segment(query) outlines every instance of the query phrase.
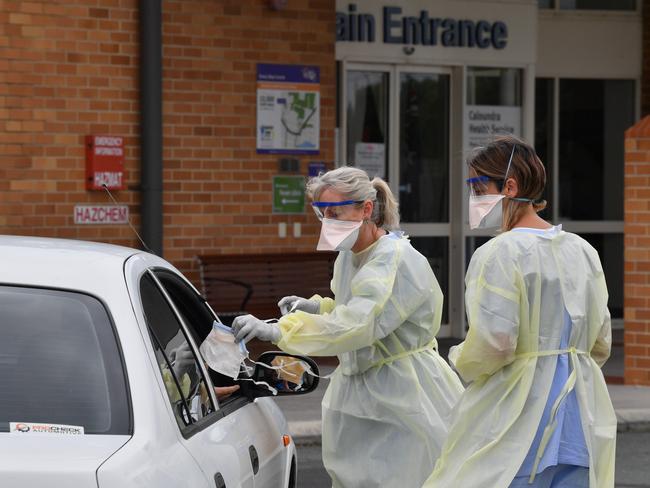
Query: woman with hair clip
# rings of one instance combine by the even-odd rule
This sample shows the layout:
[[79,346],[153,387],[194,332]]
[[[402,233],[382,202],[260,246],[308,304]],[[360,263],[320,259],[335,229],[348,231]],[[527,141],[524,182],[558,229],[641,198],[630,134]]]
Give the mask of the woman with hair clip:
[[462,385],[447,363],[438,354],[435,336],[440,328],[443,298],[439,285],[426,258],[414,249],[398,229],[399,219],[397,204],[387,184],[379,178],[370,179],[364,171],[351,167],[342,167],[309,180],[308,193],[322,226],[317,250],[339,250],[331,283],[334,299],[314,296],[309,299],[291,296],[280,299],[279,306],[284,315],[277,324],[268,324],[250,315],[236,318],[232,326],[237,338],[246,341],[253,337],[271,341],[287,352],[318,356],[338,355],[339,363],[322,402],[322,447],[324,464],[336,488],[419,488],[433,468],[447,433],[446,419],[462,393]]
[[474,252],[466,276],[466,307],[469,329],[465,341],[450,350],[450,360],[465,381],[470,383],[454,411],[452,427],[434,471],[424,486],[434,487],[614,487],[616,418],[600,368],[609,357],[611,342],[610,316],[607,306],[608,295],[603,271],[597,252],[583,239],[548,223],[536,214],[546,206],[542,198],[546,178],[544,166],[530,145],[512,136],[502,136],[471,154],[468,161],[470,194],[469,219],[471,228],[496,226],[502,232]]

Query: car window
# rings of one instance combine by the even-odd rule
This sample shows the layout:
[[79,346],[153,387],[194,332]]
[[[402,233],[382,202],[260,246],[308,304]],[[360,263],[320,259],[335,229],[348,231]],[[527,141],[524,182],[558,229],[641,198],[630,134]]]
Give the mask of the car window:
[[[212,329],[214,318],[214,314],[202,298],[181,278],[174,273],[166,270],[158,270],[154,273],[165,289],[178,311],[197,345],[203,342]],[[233,379],[208,368],[213,385],[218,387],[238,384]],[[244,395],[245,389],[242,389],[218,400],[220,405],[225,405]]]
[[202,298],[176,274],[166,270],[156,270],[155,274],[163,286],[179,312],[197,344],[201,344],[205,339],[212,329],[214,316]]
[[100,301],[88,295],[68,291],[8,286],[0,286],[0,377],[2,381],[2,391],[0,395],[0,431],[8,431],[11,423],[53,424],[83,427],[85,434],[131,434],[131,428],[129,399],[124,368],[116,337],[108,313]]
[[142,276],[140,284],[140,291],[143,309],[158,364],[165,386],[169,400],[178,423],[181,428],[187,427],[215,411],[207,386],[195,354],[184,333],[180,323],[166,299],[151,276],[147,273]]

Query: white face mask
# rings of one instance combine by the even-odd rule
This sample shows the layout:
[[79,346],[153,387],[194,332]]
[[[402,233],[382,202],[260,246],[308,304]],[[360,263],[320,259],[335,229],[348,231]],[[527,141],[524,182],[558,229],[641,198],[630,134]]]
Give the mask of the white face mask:
[[[472,192],[469,199],[469,224],[471,229],[501,229],[503,225],[503,209],[502,200],[507,197],[502,194],[488,194],[484,193],[476,194]],[[507,180],[516,146],[514,143],[511,152],[503,179],[504,185]],[[512,198],[516,200],[528,202],[533,200],[527,199]],[[487,177],[476,177],[471,179],[478,179]]]
[[469,224],[471,229],[489,229],[502,227],[503,215],[502,201],[506,195],[498,194],[488,194],[486,195],[470,195],[469,202]]
[[361,221],[346,221],[323,218],[319,241],[317,246],[317,250],[322,251],[335,251],[350,250],[354,245],[358,239],[360,228],[364,222]]
[[216,321],[213,324],[213,328],[200,347],[200,353],[205,361],[211,369],[234,379],[238,377],[241,365],[248,356],[248,352],[243,341],[236,343],[231,329]]

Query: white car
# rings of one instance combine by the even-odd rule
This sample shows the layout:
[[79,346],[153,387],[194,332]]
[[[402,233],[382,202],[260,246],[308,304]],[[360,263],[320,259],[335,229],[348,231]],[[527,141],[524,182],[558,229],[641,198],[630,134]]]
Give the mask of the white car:
[[[219,399],[214,388],[235,382],[207,368],[197,349],[211,329],[216,315],[200,295],[173,265],[158,257],[138,250],[105,244],[56,239],[0,236],[0,484],[3,488],[62,487],[68,488],[193,487],[292,487],[296,486],[296,448],[289,434],[286,420],[267,390],[241,378],[239,391]],[[287,394],[313,391],[316,379],[297,388],[295,384]],[[267,364],[285,353],[265,353],[260,359]],[[253,377],[268,376],[270,370],[258,367]],[[309,358],[297,357],[315,371],[315,364]]]

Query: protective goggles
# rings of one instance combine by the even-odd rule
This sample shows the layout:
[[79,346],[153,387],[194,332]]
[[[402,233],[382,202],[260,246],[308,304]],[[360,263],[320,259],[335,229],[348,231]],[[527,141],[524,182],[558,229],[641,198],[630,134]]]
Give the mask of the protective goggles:
[[466,183],[469,189],[471,196],[480,196],[488,193],[488,185],[490,181],[493,181],[496,185],[498,193],[502,193],[503,185],[506,180],[509,173],[512,161],[516,146],[514,143],[513,145],[505,173],[503,178],[493,178],[483,175],[466,179]]
[[345,201],[335,202],[324,202],[316,201],[311,204],[314,211],[319,220],[322,220],[323,218],[336,219],[345,213],[345,207],[351,205],[360,204],[364,202],[363,200],[358,201],[350,200]]
[[470,195],[474,196],[478,196],[487,194],[488,190],[489,182],[492,181],[496,184],[497,190],[500,193],[502,190],[504,180],[500,179],[494,179],[484,175],[466,179],[466,183],[470,192]]

